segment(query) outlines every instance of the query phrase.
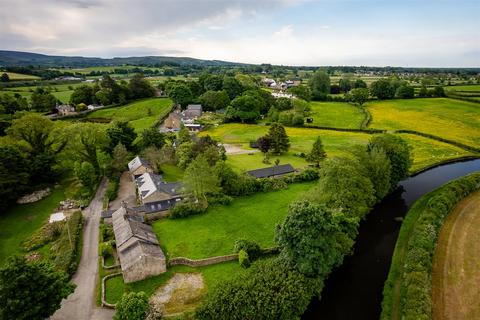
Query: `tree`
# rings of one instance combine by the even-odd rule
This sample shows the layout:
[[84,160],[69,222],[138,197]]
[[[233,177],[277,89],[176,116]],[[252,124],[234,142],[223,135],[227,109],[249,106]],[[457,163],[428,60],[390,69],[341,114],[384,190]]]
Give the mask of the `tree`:
[[281,251],[280,256],[285,262],[299,272],[307,276],[323,278],[329,274],[334,267],[341,265],[344,256],[350,253],[353,246],[357,231],[359,220],[357,217],[350,217],[342,213],[333,213],[324,206],[304,200],[292,203],[289,207],[289,213],[283,222],[277,226],[275,234],[275,239]]
[[216,194],[219,190],[219,180],[214,171],[212,167],[208,164],[207,160],[204,156],[200,155],[189,164],[185,171],[183,181],[185,188],[185,192],[192,195],[197,200],[202,200],[207,202],[206,194]]
[[408,85],[409,84],[402,84],[397,88],[395,96],[398,98],[405,99],[414,98],[414,89],[413,87]]
[[361,79],[356,79],[353,85],[353,88],[367,88],[367,86],[366,82]]
[[293,103],[291,99],[287,98],[278,98],[276,101],[276,108],[281,111],[293,109]]
[[207,74],[207,75],[203,81],[203,86],[205,91],[207,91],[211,90],[216,91],[222,90],[223,80],[222,76],[216,75]]
[[116,172],[120,173],[126,170],[127,165],[127,161],[129,154],[127,150],[123,144],[119,143],[115,147],[112,154],[112,160],[110,165],[112,169]]
[[248,95],[244,95],[234,99],[230,105],[227,109],[226,114],[227,118],[234,120],[239,120],[243,123],[244,122],[253,122],[257,120],[260,116],[260,111],[264,104],[261,98]]
[[441,86],[435,86],[433,92],[435,97],[445,97],[445,92],[443,87]]
[[182,123],[179,131],[177,137],[179,144],[187,143],[192,141],[192,138],[188,129]]
[[131,96],[134,99],[138,99],[152,97],[155,95],[155,90],[154,88],[147,79],[145,79],[144,75],[139,73],[136,73],[130,80],[128,86]]
[[350,91],[352,89],[353,85],[351,79],[347,77],[342,77],[339,81],[339,86],[342,92],[346,93]]
[[75,88],[70,97],[70,103],[76,105],[83,103],[87,105],[91,104],[93,103],[95,98],[95,94],[92,86],[86,85],[82,85]]
[[45,319],[51,316],[60,306],[61,301],[74,291],[75,286],[69,282],[67,276],[62,272],[56,271],[49,264],[40,262],[28,262],[24,257],[11,257],[0,270],[0,318],[6,320],[28,319],[37,320]]
[[31,101],[31,105],[33,109],[39,112],[47,112],[52,110],[57,104],[57,99],[53,95],[41,88],[36,88],[30,98]]
[[312,94],[312,98],[315,100],[324,100],[330,92],[330,79],[329,75],[325,72],[321,70],[319,70],[315,72],[313,76],[310,80],[309,84]]
[[278,259],[258,260],[246,271],[238,274],[231,279],[218,283],[208,294],[196,311],[195,318],[201,320],[230,319],[272,319],[299,320],[314,296],[319,294],[323,285],[320,280],[308,278],[296,271],[284,266]]
[[185,108],[193,99],[193,95],[189,87],[185,84],[176,84],[171,88],[169,89],[167,93],[170,98],[175,102],[175,104],[179,105],[183,108]]
[[267,116],[269,120],[273,122],[277,122],[279,119],[279,114],[278,110],[274,107],[272,106],[269,110]]
[[69,159],[81,162],[88,162],[93,165],[97,176],[101,175],[101,167],[99,154],[102,150],[107,148],[109,144],[109,140],[103,127],[93,123],[78,123],[68,126],[64,131],[64,135],[68,138],[67,153]]
[[162,148],[165,143],[165,135],[159,131],[157,127],[152,127],[142,131],[141,135],[141,139],[139,143],[141,149],[144,149],[148,147],[153,146],[157,148]]
[[94,187],[97,181],[97,176],[95,173],[95,169],[91,163],[87,162],[79,163],[81,162],[76,162],[75,165],[75,169],[74,167],[75,174],[79,180],[84,186],[92,188]]
[[367,146],[368,151],[375,149],[373,148],[383,149],[391,164],[391,171],[390,175],[391,183],[391,188],[394,189],[400,181],[408,177],[410,168],[412,163],[411,153],[411,149],[407,142],[397,135],[389,134],[382,134],[373,137]]
[[395,88],[388,79],[380,79],[371,83],[370,89],[371,95],[376,97],[381,100],[394,98],[395,94]]
[[110,154],[112,154],[113,150],[118,143],[122,143],[128,150],[133,151],[133,143],[137,136],[133,127],[126,121],[117,121],[111,127],[107,128],[106,132],[109,139],[109,144],[105,150]]
[[299,86],[295,86],[288,88],[288,91],[297,97],[306,101],[310,101],[312,98],[312,93],[309,87],[304,85],[297,85]]
[[269,163],[268,157],[268,153],[270,149],[271,145],[271,143],[270,139],[266,136],[261,136],[263,137],[259,137],[256,142],[259,150],[263,153],[264,157],[263,162],[265,163]]
[[17,146],[12,144],[13,145],[0,145],[0,209],[5,209],[9,203],[17,199],[27,187],[29,179],[28,162],[24,154],[22,154]]
[[320,179],[317,185],[312,191],[309,196],[312,201],[323,204],[335,211],[362,218],[368,213],[375,200],[373,185],[360,163],[354,159],[346,158],[335,158],[324,161],[319,172]]
[[243,87],[239,81],[233,77],[228,76],[224,76],[223,80],[222,89],[227,93],[230,100],[232,100],[238,96],[240,96],[244,90]]
[[122,297],[116,306],[116,312],[113,320],[143,320],[147,317],[149,310],[148,296],[143,292],[136,292],[124,293]]
[[58,154],[63,150],[68,141],[58,131],[54,130],[54,123],[46,117],[36,114],[28,114],[20,118],[13,120],[11,127],[7,129],[7,134],[17,140],[25,141],[28,147],[29,157],[29,170],[34,183],[50,181],[55,177],[54,167],[56,163]]
[[365,168],[367,175],[372,183],[377,201],[382,199],[392,190],[390,174],[391,176],[391,163],[384,150],[375,146],[369,150],[363,147],[361,147],[354,152],[361,165]]
[[0,82],[9,82],[10,80],[9,75],[7,73],[3,73],[0,78]]
[[349,101],[350,101],[357,104],[361,106],[368,100],[369,96],[369,90],[365,88],[356,88],[351,90],[348,94],[348,97]]
[[270,141],[270,148],[271,152],[278,155],[288,151],[290,146],[289,139],[284,127],[277,123],[275,123],[270,126],[267,137]]
[[320,162],[327,157],[326,153],[324,150],[322,142],[320,137],[317,137],[317,138],[314,143],[310,152],[306,157],[307,161],[313,163],[318,167]]
[[213,111],[226,108],[230,101],[229,97],[226,91],[222,90],[223,91],[215,91],[209,90],[201,95],[199,98],[200,103],[201,103],[204,108],[204,110],[209,111],[207,110]]
[[423,97],[423,98],[428,96],[428,91],[426,86],[424,85],[422,85],[419,91],[418,95],[419,97]]

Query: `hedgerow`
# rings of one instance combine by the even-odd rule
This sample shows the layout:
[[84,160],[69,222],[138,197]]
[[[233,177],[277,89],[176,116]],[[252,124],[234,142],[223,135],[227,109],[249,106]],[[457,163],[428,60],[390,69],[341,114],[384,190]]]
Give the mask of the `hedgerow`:
[[[404,319],[430,319],[432,315],[431,282],[432,263],[436,245],[441,228],[447,216],[457,203],[471,193],[480,188],[480,173],[475,173],[449,183],[419,199],[409,212],[402,226],[392,262],[390,273],[384,288],[381,319],[391,319],[397,294],[394,290],[396,280],[400,279],[400,297],[399,316]],[[400,252],[405,246],[405,252],[403,260]],[[417,219],[412,218],[415,214]]]

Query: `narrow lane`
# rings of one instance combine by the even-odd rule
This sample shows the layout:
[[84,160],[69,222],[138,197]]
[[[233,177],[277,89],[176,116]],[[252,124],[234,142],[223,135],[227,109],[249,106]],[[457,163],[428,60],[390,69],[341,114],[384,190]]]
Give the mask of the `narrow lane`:
[[112,319],[114,311],[109,309],[97,308],[95,304],[96,296],[95,287],[98,274],[98,244],[100,216],[102,208],[102,201],[107,185],[107,181],[105,178],[100,184],[95,196],[88,207],[83,212],[85,220],[83,239],[82,257],[76,273],[72,280],[77,286],[74,293],[62,301],[61,308],[50,318],[53,320],[69,320],[73,319],[80,320],[103,320]]

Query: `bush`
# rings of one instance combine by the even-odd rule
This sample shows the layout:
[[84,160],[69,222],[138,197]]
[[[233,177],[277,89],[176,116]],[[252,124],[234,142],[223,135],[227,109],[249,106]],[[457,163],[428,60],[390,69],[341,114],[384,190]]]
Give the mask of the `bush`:
[[319,176],[319,173],[317,169],[312,168],[308,168],[298,173],[293,176],[293,182],[297,183],[298,182],[306,182],[311,181],[318,180]]
[[244,268],[249,268],[251,263],[249,257],[248,253],[244,250],[241,250],[240,249],[238,258],[240,266]]
[[113,250],[112,246],[110,242],[102,242],[104,243],[100,243],[99,248],[100,254],[105,258],[113,255]]
[[287,182],[283,179],[273,178],[260,178],[262,179],[257,179],[258,186],[258,190],[265,192],[277,190],[286,189],[288,188]]
[[257,259],[261,256],[262,252],[260,245],[256,242],[251,240],[243,239],[239,239],[235,241],[234,247],[234,251],[240,254],[241,250],[247,253],[249,259],[253,261]]
[[55,240],[60,236],[62,231],[62,227],[64,226],[64,222],[56,222],[52,223],[46,223],[42,228],[37,231],[23,243],[23,246],[26,251],[30,251],[38,249],[46,244]]
[[193,215],[200,214],[205,212],[208,206],[207,204],[200,202],[196,203],[190,202],[185,202],[178,204],[170,211],[169,218],[174,219],[182,218]]
[[214,204],[229,205],[233,200],[233,198],[232,197],[222,193],[216,193],[218,194],[210,195],[208,197],[208,203],[212,205]]

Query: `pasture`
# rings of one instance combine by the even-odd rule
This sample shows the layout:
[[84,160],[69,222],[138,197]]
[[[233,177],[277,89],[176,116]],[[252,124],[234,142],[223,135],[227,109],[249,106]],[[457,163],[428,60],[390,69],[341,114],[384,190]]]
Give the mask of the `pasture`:
[[[355,132],[346,132],[308,128],[285,127],[286,131],[290,139],[291,147],[289,152],[279,156],[271,156],[271,162],[278,158],[282,164],[289,163],[298,168],[305,167],[307,163],[304,158],[297,156],[301,152],[306,153],[310,151],[313,143],[317,136],[321,137],[326,152],[328,157],[341,156],[348,156],[352,148],[357,145],[365,145],[372,136],[371,134]],[[400,134],[402,138],[406,139],[412,148],[414,162],[410,171],[414,172],[420,169],[446,160],[472,155],[471,153],[449,144],[410,134]],[[213,138],[225,143],[240,145],[245,149],[251,149],[247,143],[267,133],[268,126],[231,123],[222,125],[201,133],[201,135],[209,135]],[[227,162],[239,171],[255,169],[268,166],[262,162],[264,156],[259,152],[251,154],[228,155]]]
[[406,129],[413,130],[434,135],[476,147],[480,146],[480,106],[475,103],[445,98],[436,98],[434,99],[415,99],[405,100],[405,99],[368,102],[366,106],[370,112],[373,119],[369,127],[375,128],[393,130]]
[[364,114],[360,109],[360,108],[348,103],[336,102],[310,102],[310,106],[311,110],[308,116],[313,119],[313,123],[307,123],[304,125],[312,125],[328,127],[347,128],[359,128],[364,118]]
[[275,225],[280,222],[287,215],[288,204],[307,192],[315,183],[289,184],[288,189],[264,193],[259,193],[249,196],[235,198],[230,205],[212,205],[205,213],[180,219],[162,219],[153,223],[154,230],[167,257],[171,258],[180,256],[194,259],[198,259],[233,253],[234,240],[244,238],[257,241],[263,248],[273,246]]
[[129,121],[137,133],[141,132],[145,129],[151,126],[158,120],[169,113],[173,104],[170,99],[162,98],[152,98],[150,99],[146,99],[133,102],[123,106],[99,110],[92,112],[87,115],[87,118],[100,118],[110,120],[122,120]]
[[[39,80],[40,78],[40,77],[32,75],[9,72],[6,72],[9,77],[10,81],[25,80]],[[3,74],[5,72],[0,72],[0,74]]]

